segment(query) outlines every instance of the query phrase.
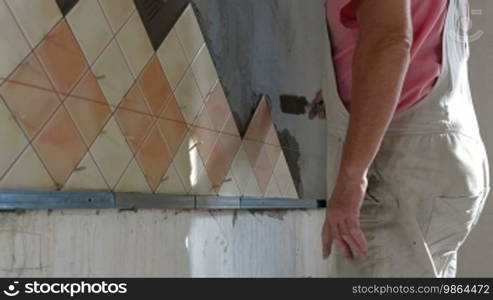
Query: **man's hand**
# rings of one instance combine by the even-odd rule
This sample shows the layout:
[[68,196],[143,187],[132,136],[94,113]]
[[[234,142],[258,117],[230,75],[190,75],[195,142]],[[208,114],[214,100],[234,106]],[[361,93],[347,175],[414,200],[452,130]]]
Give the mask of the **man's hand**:
[[367,241],[360,227],[359,220],[360,210],[367,187],[367,180],[364,178],[359,180],[354,180],[348,179],[338,181],[328,203],[326,217],[322,232],[323,255],[325,259],[330,255],[332,248],[333,242],[350,262],[353,260],[357,254],[366,260]]

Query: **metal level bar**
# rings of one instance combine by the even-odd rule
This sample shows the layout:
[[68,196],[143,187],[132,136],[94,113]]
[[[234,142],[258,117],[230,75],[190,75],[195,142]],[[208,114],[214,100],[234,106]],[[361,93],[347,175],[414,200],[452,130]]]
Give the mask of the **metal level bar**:
[[259,210],[280,209],[284,210],[295,209],[316,209],[325,207],[325,201],[313,199],[256,198],[252,197],[230,197],[198,195],[174,195],[152,194],[128,193],[96,192],[39,191],[12,190],[0,190],[0,210],[54,210],[83,209],[111,209],[128,210],[151,209],[182,209],[186,210],[195,209],[247,210]]

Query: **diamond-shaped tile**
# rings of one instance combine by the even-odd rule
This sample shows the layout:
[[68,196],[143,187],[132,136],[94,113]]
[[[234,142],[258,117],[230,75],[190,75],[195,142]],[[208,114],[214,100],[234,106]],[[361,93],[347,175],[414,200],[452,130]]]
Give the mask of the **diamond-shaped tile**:
[[221,134],[219,137],[218,141],[214,147],[212,153],[206,163],[206,168],[213,187],[217,191],[219,191],[225,181],[227,173],[230,170],[231,164],[237,153],[241,144],[241,138],[229,135]]
[[193,145],[196,145],[190,134],[187,133],[182,143],[179,148],[174,157],[173,163],[182,180],[183,185],[187,193],[191,190],[192,186],[196,184],[196,179],[198,175],[201,170],[200,166],[203,165],[197,147]]
[[117,185],[115,189],[116,192],[151,193],[152,192],[141,169],[135,160],[133,160],[127,169]]
[[167,104],[172,93],[171,88],[166,77],[156,56],[153,56],[148,65],[144,69],[138,80],[141,87],[141,89],[144,94],[148,104],[151,109],[151,113],[157,116],[159,116],[163,109]]
[[2,99],[0,98],[0,170],[0,176],[2,176],[15,160],[22,152],[25,148],[27,146],[28,142],[25,136],[22,131],[17,124],[14,118],[8,110],[4,103]]
[[283,197],[290,198],[299,198],[293,179],[291,174],[285,157],[282,152],[274,169],[274,177],[275,177]]
[[113,117],[107,124],[102,132],[98,137],[91,148],[91,152],[97,164],[110,188],[114,188],[119,179],[133,157],[132,153],[129,148],[126,141]]
[[189,5],[180,18],[176,24],[175,27],[178,37],[182,45],[190,65],[192,63],[202,45],[204,45],[204,38],[198,22],[192,7]]
[[272,176],[274,167],[271,163],[267,154],[266,148],[263,146],[258,158],[257,163],[254,167],[254,170],[260,190],[264,194],[266,190]]
[[46,69],[56,88],[59,92],[66,96],[72,89],[87,69],[88,66],[81,50],[66,21],[64,20],[55,26],[55,27],[48,35],[46,39],[42,41],[36,50],[36,52],[41,62]]
[[0,44],[0,84],[4,81],[15,68],[28,54],[30,50],[29,44],[24,37],[9,9],[4,1],[0,1],[0,41],[2,41]]
[[203,162],[206,164],[215,146],[219,136],[218,132],[214,131],[193,126],[190,131],[193,138],[195,142],[195,147],[197,147]]
[[119,44],[123,51],[134,77],[138,76],[151,57],[154,51],[138,13],[134,12],[130,18],[117,35],[118,44]]
[[253,117],[245,134],[245,138],[251,140],[262,142],[265,142],[271,128],[272,124],[272,120],[269,107],[265,98],[263,98],[260,102]]
[[233,161],[230,169],[233,176],[237,182],[241,182],[238,187],[239,187],[241,193],[244,194],[247,184],[251,178],[255,178],[254,171],[247,154],[244,150],[242,144],[239,149],[237,154]]
[[52,190],[56,187],[53,181],[44,166],[30,145],[22,154],[16,162],[3,178],[0,178],[0,189],[27,189],[31,190],[35,189],[44,190]]
[[165,140],[171,154],[173,157],[176,152],[180,146],[188,130],[187,124],[183,123],[169,120],[159,119],[158,124],[159,128]]
[[196,195],[212,195],[217,194],[214,189],[208,175],[207,171],[204,166],[202,161],[196,161],[196,167],[198,171],[196,174],[192,174],[193,176],[191,179],[192,184],[192,188],[189,194]]
[[123,108],[119,108],[115,114],[116,119],[121,129],[123,134],[127,141],[129,145],[131,150],[136,154],[148,134],[152,126],[154,121],[152,117],[146,114],[139,113]]
[[252,167],[254,167],[257,163],[261,154],[263,146],[263,143],[247,140],[243,140],[243,145],[242,145],[245,152],[246,153]]
[[[111,109],[104,99],[104,96],[91,72],[88,72],[75,89],[76,92],[67,98],[64,105],[78,128],[87,146],[90,146],[106,123],[111,114]],[[74,95],[83,95],[96,100],[86,100],[90,98],[82,98]]]
[[207,110],[213,124],[215,130],[222,132],[231,114],[231,110],[228,103],[222,87],[219,81],[217,81],[210,95],[207,100],[206,104]]
[[269,144],[265,144],[264,147],[266,151],[269,161],[272,166],[275,166],[279,158],[282,151],[281,147],[277,146],[274,146]]
[[189,190],[184,187],[180,176],[174,165],[175,164],[171,164],[168,169],[167,173],[162,177],[160,185],[156,191],[156,193],[160,194],[183,195],[187,194]]
[[102,175],[98,169],[90,153],[86,153],[85,157],[81,161],[67,181],[63,188],[64,190],[71,191],[105,191],[109,189]]
[[114,33],[118,32],[131,15],[135,10],[134,0],[99,0],[101,6],[109,22]]
[[265,142],[271,145],[278,146],[280,147],[281,146],[277,131],[272,123],[271,126],[267,136]]
[[113,108],[117,107],[121,100],[126,95],[134,80],[128,67],[124,57],[119,47],[115,41],[112,41],[97,60],[93,66],[94,75],[95,74],[107,100]]
[[222,131],[222,133],[238,136],[240,136],[240,134],[234,118],[233,114],[230,114],[228,119]]
[[264,197],[269,198],[282,198],[283,196],[281,192],[274,176],[272,176],[270,181],[267,187],[265,192]]
[[60,103],[59,97],[53,90],[53,88],[47,76],[36,57],[33,54],[26,59],[25,64],[20,65],[9,80],[0,89],[0,94],[4,99],[22,128],[31,140],[38,132],[42,126],[54,112]]
[[91,65],[101,53],[106,45],[109,43],[113,35],[109,25],[97,0],[85,0],[79,2],[67,16],[66,18],[86,57],[89,63]]
[[61,13],[54,0],[39,0],[35,1],[29,0],[7,0],[7,3],[16,18],[19,25],[22,29],[30,43],[32,47],[36,46],[42,39],[62,17]]
[[153,191],[159,186],[162,178],[171,163],[173,158],[170,153],[164,140],[157,127],[155,125],[152,129],[137,155],[137,159],[144,172],[146,178]]
[[178,85],[189,65],[183,49],[176,33],[176,30],[173,29],[166,38],[160,47],[157,51],[157,55],[172,87],[175,89]]
[[150,109],[140,87],[138,84],[134,84],[120,104],[119,108],[125,109],[133,112],[145,114],[151,116]]
[[192,124],[194,123],[195,119],[202,108],[203,100],[198,87],[191,71],[188,71],[175,91],[176,100],[181,109],[183,115],[187,123]]
[[213,119],[209,117],[209,113],[205,104],[203,104],[201,109],[194,122],[193,125],[194,126],[213,131],[216,131],[213,124],[212,120]]
[[241,192],[235,179],[231,172],[229,172],[226,176],[225,180],[219,192],[220,197],[221,196],[232,197],[237,197],[242,196]]
[[161,115],[161,119],[162,118],[166,120],[170,120],[183,123],[186,123],[180,108],[178,105],[176,98],[173,95],[169,100],[167,105]]
[[250,178],[250,179],[247,183],[244,189],[243,194],[245,196],[250,197],[254,197],[259,198],[264,197],[264,195],[262,191],[260,189],[257,180],[255,176],[254,176]]
[[83,157],[87,150],[86,146],[82,140],[76,127],[66,110],[61,106],[40,133],[38,137],[33,141],[33,145],[55,181],[58,185],[62,186]]
[[218,75],[210,54],[208,49],[205,44],[200,50],[196,58],[192,64],[191,67],[202,95],[205,98],[211,91],[215,84],[218,80]]

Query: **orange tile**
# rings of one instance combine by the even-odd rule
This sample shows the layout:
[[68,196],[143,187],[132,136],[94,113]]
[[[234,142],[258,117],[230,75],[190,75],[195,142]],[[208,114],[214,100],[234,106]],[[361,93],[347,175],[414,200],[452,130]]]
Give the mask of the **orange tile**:
[[163,177],[172,161],[172,157],[167,148],[166,144],[157,127],[153,127],[148,137],[143,144],[142,147],[137,155],[137,159],[145,174],[147,180],[153,191],[155,191],[159,186]]
[[150,111],[145,99],[144,95],[141,90],[139,85],[135,84],[129,91],[125,97],[120,104],[119,107],[128,110],[135,112],[151,115]]
[[111,110],[109,105],[98,102],[88,101],[69,96],[64,103],[65,106],[80,132],[87,146],[91,145],[104,126],[111,114]]
[[105,104],[108,104],[104,95],[99,85],[95,76],[90,69],[83,77],[71,93],[70,97],[77,98],[83,100]]
[[50,32],[45,40],[41,42],[36,51],[37,54],[54,84],[56,89],[65,96],[69,93],[88,67],[84,55],[81,50],[66,21],[63,20]]
[[243,140],[243,148],[248,157],[249,161],[253,168],[255,166],[259,158],[263,145],[262,143],[254,141],[247,140]]
[[26,59],[26,63],[19,66],[9,79],[0,89],[0,93],[27,135],[31,140],[39,132],[44,124],[54,112],[60,103],[58,95],[54,91],[54,89],[35,55],[31,55]]
[[139,83],[144,94],[147,100],[148,104],[151,109],[151,113],[157,116],[161,113],[172,93],[172,91],[167,79],[161,66],[159,61],[156,56],[153,56],[148,64],[143,71],[139,78]]
[[215,129],[212,121],[207,110],[205,105],[204,104],[201,110],[193,124],[194,126],[211,130],[215,131]]
[[174,121],[160,119],[158,122],[158,125],[165,140],[173,157],[180,146],[188,130],[187,124]]
[[171,120],[176,121],[183,123],[186,123],[180,108],[174,96],[172,96],[169,100],[167,105],[163,112],[162,111],[161,117],[167,120]]
[[277,146],[281,146],[277,131],[274,126],[273,124],[272,124],[265,141],[266,143]]
[[206,164],[206,168],[213,187],[218,193],[225,180],[232,163],[237,154],[241,144],[241,138],[234,136],[221,134],[219,138],[209,159]]
[[224,128],[225,124],[228,119],[231,112],[227,99],[225,95],[222,87],[219,81],[218,81],[212,92],[209,97],[206,105],[209,116],[213,124],[215,130],[222,131]]
[[193,126],[191,129],[191,134],[203,162],[206,164],[218,139],[219,133],[214,131],[209,130]]
[[63,185],[84,155],[87,150],[86,146],[81,138],[77,129],[64,107],[62,105],[40,133],[40,135],[34,140],[33,145],[55,181],[59,185]]
[[265,147],[262,147],[258,158],[257,163],[254,167],[254,171],[262,194],[264,194],[273,175],[273,171],[274,167],[270,161]]
[[222,131],[224,133],[236,136],[240,136],[240,134],[234,117],[233,114],[230,114]]
[[264,142],[266,139],[272,124],[272,120],[269,107],[265,98],[263,98],[260,102],[246,132],[245,137],[246,139]]
[[153,117],[122,108],[118,108],[117,112],[115,113],[116,119],[121,129],[123,135],[126,139],[131,149],[136,154],[145,139],[150,130],[153,123]]

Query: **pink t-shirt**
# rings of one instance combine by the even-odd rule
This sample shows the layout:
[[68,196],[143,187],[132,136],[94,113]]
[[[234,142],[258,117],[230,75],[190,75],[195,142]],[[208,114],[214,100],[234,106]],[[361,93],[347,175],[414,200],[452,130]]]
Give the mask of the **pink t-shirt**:
[[[414,40],[411,53],[411,63],[407,74],[397,112],[407,109],[423,99],[433,88],[441,72],[442,54],[442,36],[447,8],[448,0],[412,0],[412,9],[414,32]],[[331,36],[332,52],[339,94],[346,108],[350,110],[352,75],[352,61],[358,34],[358,25],[356,17],[356,6],[365,0],[358,0],[353,3],[351,0],[327,0],[326,8],[328,26]]]

